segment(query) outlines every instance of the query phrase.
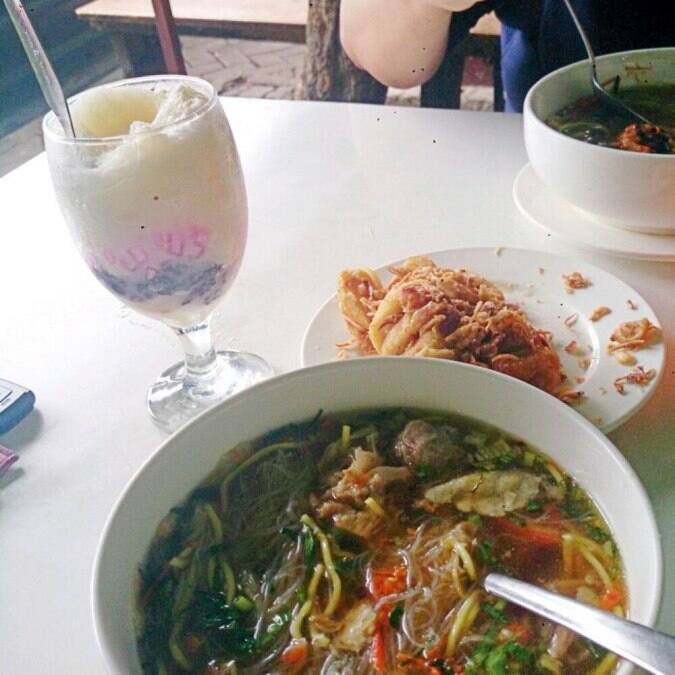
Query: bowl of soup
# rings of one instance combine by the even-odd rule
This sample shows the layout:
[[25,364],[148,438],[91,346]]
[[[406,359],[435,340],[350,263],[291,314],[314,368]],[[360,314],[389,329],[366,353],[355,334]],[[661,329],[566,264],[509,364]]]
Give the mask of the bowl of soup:
[[628,673],[631,667],[584,639],[482,591],[481,578],[491,570],[509,574],[652,626],[660,603],[662,575],[659,537],[648,498],[628,463],[605,436],[568,406],[525,383],[470,365],[424,359],[381,357],[325,364],[284,375],[260,384],[211,409],[167,440],[148,460],[125,489],[105,526],[96,559],[92,589],[95,632],[108,670],[114,674],[377,673],[517,672]]
[[524,104],[524,134],[529,160],[540,179],[548,186],[590,218],[611,226],[652,234],[675,234],[675,92],[675,47],[608,54],[597,59],[598,79],[627,103],[655,123],[656,129],[634,124],[635,120],[601,106],[592,95],[588,62],[582,61],[559,69],[539,80],[529,91]]

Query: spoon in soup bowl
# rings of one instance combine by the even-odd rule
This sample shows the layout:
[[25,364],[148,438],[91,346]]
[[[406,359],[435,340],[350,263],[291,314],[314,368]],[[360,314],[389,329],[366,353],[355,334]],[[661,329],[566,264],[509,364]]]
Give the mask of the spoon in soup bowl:
[[498,573],[490,573],[485,577],[483,584],[486,591],[527,609],[565,627],[656,675],[672,675],[675,662],[675,637],[671,636],[569,598],[522,581]]
[[570,1],[571,0],[563,0],[572,18],[576,28],[581,38],[589,59],[591,74],[591,83],[593,91],[597,98],[603,103],[614,109],[629,115],[641,123],[649,125],[658,128],[658,125],[649,120],[639,113],[627,105],[619,98],[611,94],[599,81],[597,75],[595,54],[588,37]]

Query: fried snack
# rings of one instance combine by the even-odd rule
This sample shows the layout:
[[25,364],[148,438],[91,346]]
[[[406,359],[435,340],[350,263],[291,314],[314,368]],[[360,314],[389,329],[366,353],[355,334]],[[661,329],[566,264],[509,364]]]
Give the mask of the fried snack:
[[489,281],[466,270],[439,267],[428,258],[416,257],[406,260],[402,266],[391,270],[394,277],[385,289],[372,270],[358,269],[343,271],[339,278],[338,295],[340,310],[352,337],[351,346],[362,354],[424,356],[455,360],[490,368],[528,382],[550,393],[557,394],[563,379],[560,361],[550,343],[550,335],[533,327],[518,307],[507,303],[501,291]]
[[657,326],[653,324],[646,317],[636,321],[630,321],[624,322],[618,325],[611,335],[607,350],[611,353],[618,350],[637,350],[647,346],[661,338],[661,329]]

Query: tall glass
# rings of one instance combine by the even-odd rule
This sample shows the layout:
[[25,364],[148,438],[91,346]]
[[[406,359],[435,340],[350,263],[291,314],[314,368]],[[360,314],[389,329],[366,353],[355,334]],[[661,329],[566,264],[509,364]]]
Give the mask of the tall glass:
[[[267,362],[255,355],[235,351],[215,352],[210,335],[209,320],[216,304],[231,285],[241,264],[247,233],[247,202],[244,182],[235,142],[214,88],[202,79],[179,76],[154,76],[121,81],[86,92],[71,101],[77,138],[66,138],[53,112],[46,116],[43,125],[48,160],[57,199],[79,251],[95,276],[107,289],[135,310],[170,325],[179,338],[185,351],[185,361],[166,370],[149,390],[147,401],[150,414],[157,423],[171,431],[212,404],[272,374]],[[107,116],[121,115],[114,105],[106,107],[106,96],[129,101],[145,121],[109,123]],[[105,128],[116,129],[115,124],[124,130],[120,135],[109,135]],[[158,112],[148,101],[163,100]],[[98,104],[84,106],[94,96]]]

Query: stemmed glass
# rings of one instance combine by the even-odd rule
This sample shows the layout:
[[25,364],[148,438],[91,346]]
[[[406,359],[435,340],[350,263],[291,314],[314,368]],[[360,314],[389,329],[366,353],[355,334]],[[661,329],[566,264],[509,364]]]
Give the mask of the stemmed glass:
[[214,351],[208,322],[216,304],[231,285],[240,266],[246,242],[248,216],[245,186],[235,142],[213,86],[198,78],[182,76],[153,76],[125,80],[84,92],[70,101],[77,138],[67,138],[53,112],[46,116],[43,125],[48,162],[59,205],[80,252],[92,272],[105,287],[134,310],[161,321],[173,329],[184,347],[185,361],[166,370],[149,390],[147,402],[150,415],[161,426],[172,431],[205,408],[272,374],[270,366],[258,356],[241,351]]

